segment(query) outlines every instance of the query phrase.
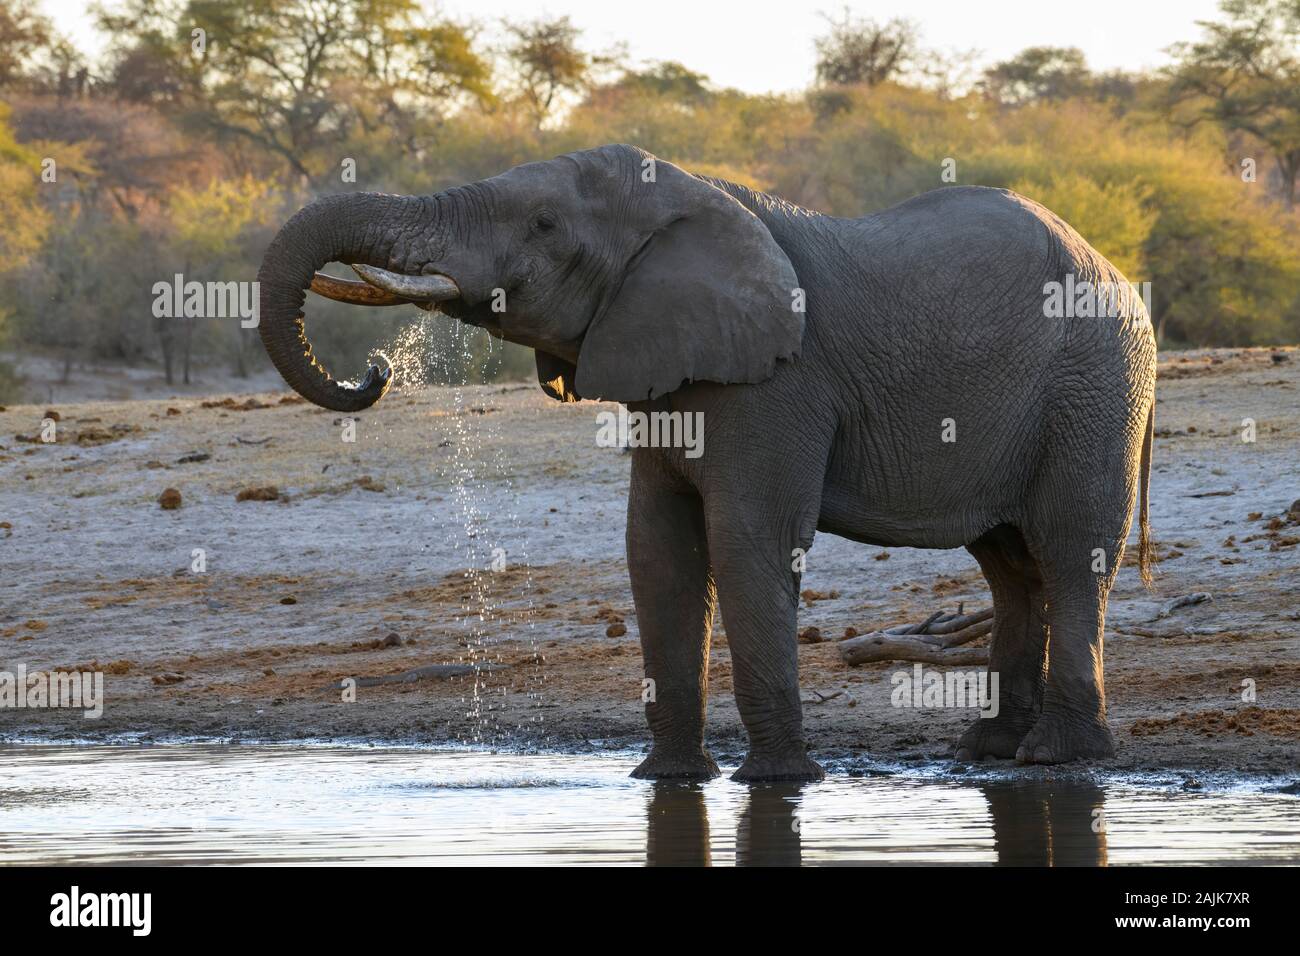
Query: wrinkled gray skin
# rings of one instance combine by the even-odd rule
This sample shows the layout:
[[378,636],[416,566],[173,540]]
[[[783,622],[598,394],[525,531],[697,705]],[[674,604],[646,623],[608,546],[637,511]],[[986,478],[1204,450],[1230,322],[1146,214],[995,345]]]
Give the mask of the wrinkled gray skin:
[[[535,350],[542,387],[559,401],[605,398],[639,409],[704,413],[704,454],[688,460],[681,449],[638,448],[633,455],[626,544],[645,667],[656,694],[646,709],[654,747],[634,775],[649,778],[705,778],[719,772],[704,746],[707,662],[714,611],[720,607],[732,655],[735,697],[751,743],[736,780],[815,780],[822,772],[805,752],[797,669],[795,556],[820,530],[875,545],[970,549],[989,580],[995,608],[990,668],[1000,674],[999,715],[975,721],[958,744],[958,756],[1052,763],[1112,755],[1103,688],[1102,623],[1140,485],[1144,573],[1148,549],[1145,504],[1154,403],[1155,341],[1139,301],[1115,318],[1046,318],[1045,281],[1123,281],[1115,269],[1047,209],[1003,189],[943,187],[861,220],[829,218],[728,182],[694,177],[631,146],[609,146],[518,167],[496,177],[425,198],[356,194],[319,200],[298,213],[271,244],[262,267],[261,334],[275,365],[300,394],[331,409],[356,410],[377,401],[389,383],[376,369],[358,389],[336,384],[310,359],[299,316],[312,271],[331,261],[367,264],[406,275],[446,275],[461,291],[442,311]],[[506,290],[506,312],[490,308],[497,288]],[[956,442],[942,441],[945,419],[955,420]],[[794,289],[805,290],[806,311],[796,311]]]

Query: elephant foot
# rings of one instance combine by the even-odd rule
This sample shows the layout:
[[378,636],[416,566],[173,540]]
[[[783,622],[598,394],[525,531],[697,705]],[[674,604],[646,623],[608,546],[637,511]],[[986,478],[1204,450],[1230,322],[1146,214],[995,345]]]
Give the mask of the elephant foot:
[[1071,720],[1056,713],[1045,713],[1022,740],[1015,754],[1016,760],[1021,763],[1044,764],[1057,764],[1083,759],[1101,759],[1114,757],[1114,741],[1109,729],[1104,722]]
[[720,769],[711,756],[702,748],[693,751],[679,752],[652,747],[651,752],[631,774],[632,778],[650,780],[707,780],[720,776]]
[[1038,715],[1031,711],[1016,712],[1003,708],[997,717],[976,719],[958,741],[955,757],[957,761],[972,762],[987,758],[1010,759],[1016,756],[1021,742],[1033,727]]
[[768,754],[751,752],[730,779],[748,783],[785,781],[792,782],[809,782],[821,780],[825,775],[824,770],[801,750]]

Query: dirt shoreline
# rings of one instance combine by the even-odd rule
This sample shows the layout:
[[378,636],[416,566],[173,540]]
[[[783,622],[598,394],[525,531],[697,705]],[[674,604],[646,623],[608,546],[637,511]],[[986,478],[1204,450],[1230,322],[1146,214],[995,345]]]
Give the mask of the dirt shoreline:
[[[57,442],[38,439],[48,405],[9,406],[0,420],[0,669],[100,669],[106,673],[106,707],[97,721],[66,710],[0,709],[0,740],[158,738],[463,743],[555,750],[638,749],[648,742],[641,701],[641,660],[622,550],[628,457],[594,445],[598,405],[557,406],[530,384],[398,392],[357,418],[355,441],[347,442],[344,418],[273,393],[58,405]],[[1151,516],[1159,554],[1155,591],[1146,592],[1126,562],[1107,617],[1106,680],[1118,756],[1097,766],[1126,771],[1206,771],[1269,775],[1300,774],[1300,523],[1288,510],[1300,496],[1300,349],[1170,352],[1160,366]],[[984,580],[966,551],[881,550],[820,534],[810,556],[799,626],[834,635],[922,619],[935,609],[988,605]],[[905,763],[949,760],[971,712],[891,707],[891,675],[909,664],[843,665],[832,642],[799,646],[806,729],[815,756],[843,769],[867,758]],[[726,634],[718,633],[710,664],[709,744],[720,763],[737,764],[745,742],[732,697]],[[449,662],[507,665],[477,678],[453,677],[359,687],[353,703],[326,687],[348,677],[392,675]],[[1166,602],[1196,591],[1214,599],[1158,617]],[[180,491],[181,507],[165,511],[157,501],[166,487]],[[1242,442],[1243,419],[1255,421],[1256,442]],[[1243,700],[1243,681],[1253,681],[1255,701]]]

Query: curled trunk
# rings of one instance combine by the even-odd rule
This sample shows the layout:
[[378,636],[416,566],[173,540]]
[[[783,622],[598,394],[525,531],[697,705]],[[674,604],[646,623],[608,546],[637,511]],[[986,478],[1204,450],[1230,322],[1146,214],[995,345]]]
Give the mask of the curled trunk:
[[374,404],[390,386],[392,369],[372,366],[358,385],[336,381],[315,359],[304,329],[303,302],[316,270],[333,261],[386,267],[409,251],[398,246],[417,240],[431,228],[431,204],[420,198],[368,193],[356,193],[322,198],[300,210],[283,227],[268,248],[257,277],[260,285],[259,332],[270,359],[286,381],[299,395],[320,406],[342,412],[356,412]]

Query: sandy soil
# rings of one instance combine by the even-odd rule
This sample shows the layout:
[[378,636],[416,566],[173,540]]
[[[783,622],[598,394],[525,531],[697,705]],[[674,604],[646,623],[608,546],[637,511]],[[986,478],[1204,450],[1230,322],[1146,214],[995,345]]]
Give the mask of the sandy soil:
[[[644,746],[640,657],[623,552],[628,456],[595,446],[597,405],[557,406],[532,385],[400,391],[358,417],[354,442],[345,441],[342,418],[284,394],[8,407],[0,420],[0,669],[99,668],[107,671],[107,710],[98,721],[60,710],[0,710],[0,738],[122,735],[488,743],[565,748]],[[1106,673],[1118,768],[1290,773],[1300,763],[1300,516],[1288,510],[1300,496],[1300,349],[1174,353],[1161,360],[1152,513],[1160,559],[1154,592],[1142,590],[1134,567],[1123,568],[1107,620]],[[989,595],[976,565],[965,551],[881,550],[822,535],[810,555],[800,624],[833,636],[923,618],[938,608],[986,607]],[[891,708],[891,674],[910,665],[844,666],[831,642],[800,646],[807,733],[817,756],[831,761],[866,756],[906,762],[948,758],[971,712]],[[726,634],[717,634],[711,662],[710,744],[723,764],[739,760],[745,740],[733,701]],[[507,665],[478,676],[361,685],[352,703],[331,686],[344,678],[398,674],[424,665],[460,662]],[[1157,617],[1166,601],[1195,591],[1213,599]],[[59,414],[57,443],[38,440],[46,408]],[[180,508],[164,510],[158,498],[169,487],[180,492]],[[1256,420],[1257,442],[1240,440],[1244,418]],[[1242,681],[1253,680],[1257,698],[1243,702]],[[205,571],[192,571],[201,548]]]

